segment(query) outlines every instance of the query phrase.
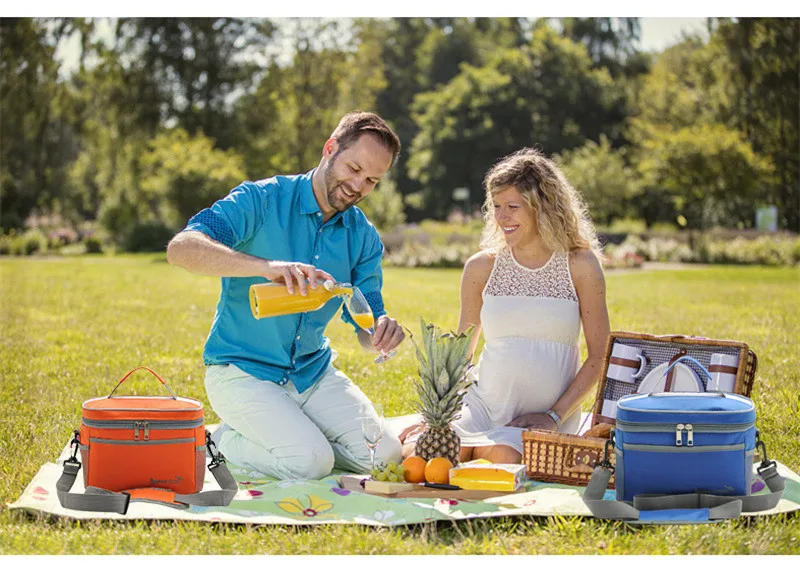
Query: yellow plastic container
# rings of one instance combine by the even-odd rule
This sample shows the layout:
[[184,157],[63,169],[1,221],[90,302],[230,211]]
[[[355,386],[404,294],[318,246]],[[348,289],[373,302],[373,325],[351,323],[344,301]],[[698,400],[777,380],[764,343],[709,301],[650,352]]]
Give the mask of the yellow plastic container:
[[326,281],[323,285],[319,285],[314,289],[308,287],[306,296],[301,295],[297,286],[294,293],[289,293],[285,285],[278,283],[265,283],[251,285],[249,293],[252,314],[257,319],[313,311],[320,309],[330,300],[337,296],[346,297],[351,295],[353,290],[349,284]]

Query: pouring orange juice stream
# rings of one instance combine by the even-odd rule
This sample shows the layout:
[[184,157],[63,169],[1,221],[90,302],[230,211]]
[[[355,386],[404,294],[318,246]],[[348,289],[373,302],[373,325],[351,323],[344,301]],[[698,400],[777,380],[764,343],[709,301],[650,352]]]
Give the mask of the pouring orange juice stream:
[[[323,283],[323,288],[309,289],[307,295],[303,296],[299,292],[289,293],[285,285],[278,283],[265,283],[251,285],[249,293],[252,314],[257,319],[318,310],[331,299],[337,296],[344,298],[345,303],[355,323],[362,329],[374,336],[374,318],[370,307],[365,298],[358,288],[346,283],[338,283],[328,280]],[[397,352],[393,351],[387,354],[381,354],[374,362],[380,363],[394,356]]]

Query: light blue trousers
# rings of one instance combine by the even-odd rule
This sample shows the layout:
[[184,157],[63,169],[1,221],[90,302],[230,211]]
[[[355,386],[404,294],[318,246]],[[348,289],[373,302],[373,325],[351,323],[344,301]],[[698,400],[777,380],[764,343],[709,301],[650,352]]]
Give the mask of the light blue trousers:
[[[364,393],[340,371],[331,365],[311,388],[300,394],[291,382],[283,386],[255,378],[233,365],[209,365],[206,371],[205,386],[210,404],[225,424],[219,434],[215,433],[217,448],[235,465],[252,469],[280,479],[319,479],[330,474],[334,464],[341,469],[362,474],[370,471],[370,459],[362,431],[360,405],[371,403]],[[401,461],[401,445],[396,435],[385,429],[376,451],[375,462]]]

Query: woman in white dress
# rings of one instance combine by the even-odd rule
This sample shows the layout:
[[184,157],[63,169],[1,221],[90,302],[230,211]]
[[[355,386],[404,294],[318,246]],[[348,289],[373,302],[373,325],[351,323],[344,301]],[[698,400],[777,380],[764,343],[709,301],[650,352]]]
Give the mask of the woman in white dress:
[[[461,283],[461,305],[458,333],[475,326],[470,348],[473,356],[482,330],[486,341],[476,369],[477,378],[465,397],[461,414],[454,426],[462,441],[461,461],[482,458],[498,463],[520,463],[522,451],[522,432],[526,429],[546,429],[577,434],[581,413],[580,406],[599,378],[609,329],[604,276],[598,259],[599,249],[596,235],[580,195],[567,181],[560,169],[537,150],[525,148],[500,160],[486,175],[485,226],[480,251],[466,262]],[[421,425],[405,429],[399,437],[406,445],[403,453],[410,455]],[[580,366],[579,339],[582,325],[589,355]]]

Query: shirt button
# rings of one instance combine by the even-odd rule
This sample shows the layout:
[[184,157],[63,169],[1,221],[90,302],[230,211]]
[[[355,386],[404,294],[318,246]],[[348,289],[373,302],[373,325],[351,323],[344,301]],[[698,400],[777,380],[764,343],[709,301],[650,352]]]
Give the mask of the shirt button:
[[301,337],[298,335],[297,337],[296,335],[296,340],[300,340]]
[[315,259],[319,259],[319,255],[315,255],[314,259],[315,257]]
[[318,217],[321,217],[321,213],[319,211],[317,214]]
[[318,233],[322,233],[324,231],[320,228],[318,231]]

